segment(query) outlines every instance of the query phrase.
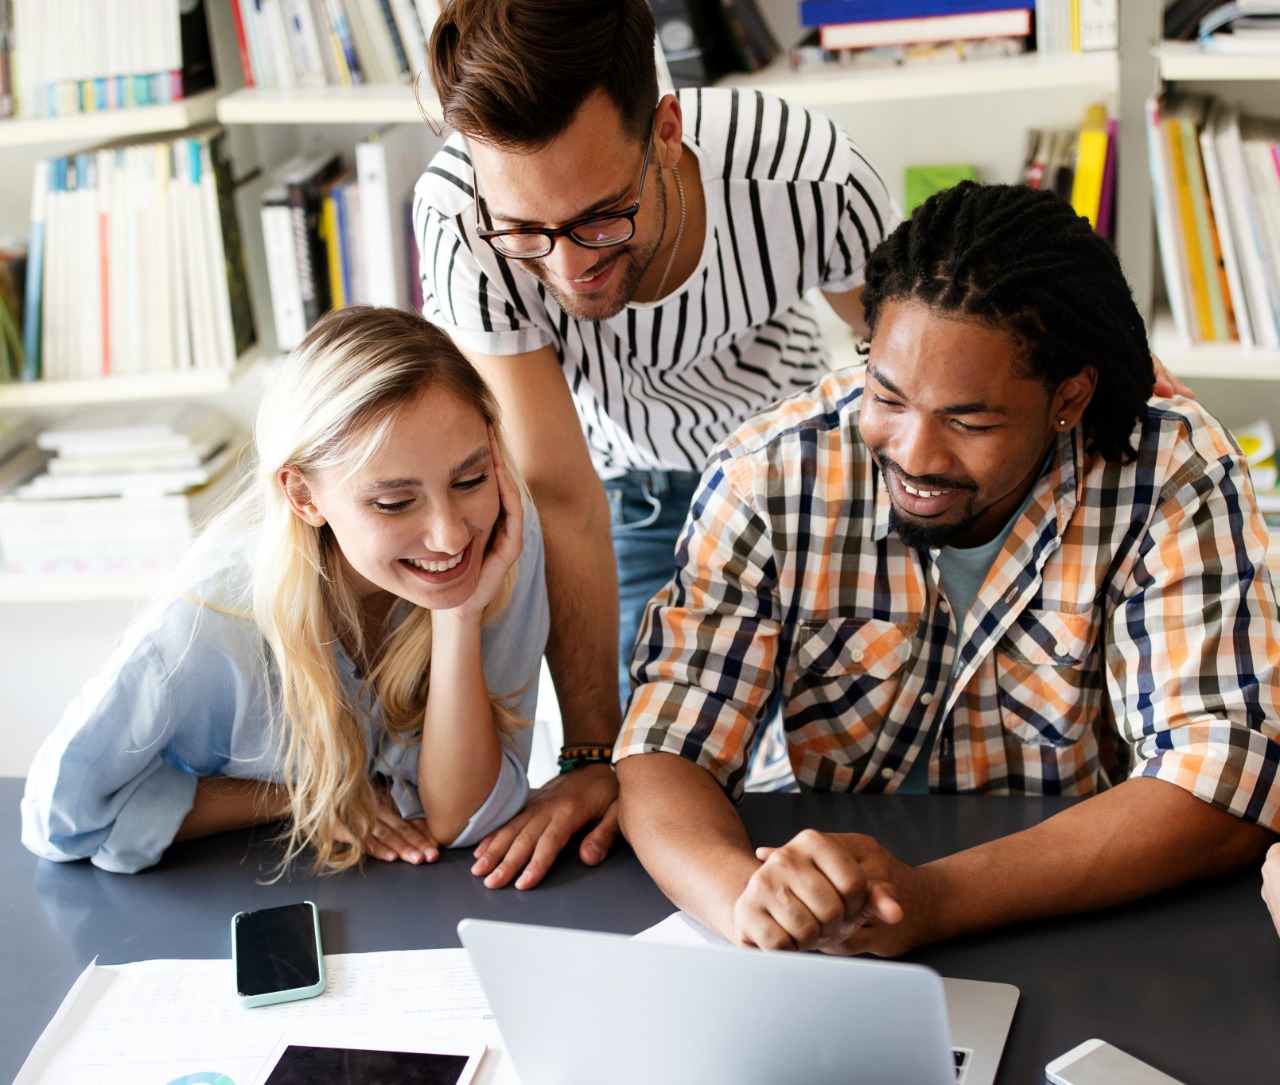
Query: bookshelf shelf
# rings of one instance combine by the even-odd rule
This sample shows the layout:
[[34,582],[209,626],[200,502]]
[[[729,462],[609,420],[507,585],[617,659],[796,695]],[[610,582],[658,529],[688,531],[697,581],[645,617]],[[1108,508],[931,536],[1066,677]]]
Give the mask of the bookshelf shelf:
[[217,102],[217,117],[223,124],[358,124],[408,122],[423,122],[422,108],[430,115],[438,112],[438,103],[428,83],[422,83],[421,108],[410,84],[370,85],[295,89],[241,89],[224,96]]
[[999,93],[1095,85],[1100,92],[1114,93],[1118,85],[1118,64],[1116,54],[1108,52],[1059,56],[1025,56],[932,65],[906,66],[886,69],[819,71],[793,71],[785,54],[759,73],[727,75],[716,85],[759,89],[808,107],[834,103],[890,101]]
[[0,385],[0,410],[15,410],[157,399],[198,397],[229,390],[247,370],[257,365],[262,353],[255,346],[239,358],[233,369],[136,374],[79,380],[20,382]]
[[1187,344],[1176,334],[1170,314],[1163,312],[1156,315],[1150,339],[1153,351],[1178,377],[1280,382],[1280,349],[1256,347],[1247,349],[1230,342]]
[[0,574],[0,603],[92,602],[144,600],[154,594],[157,588],[158,578],[156,573],[133,574],[28,575]]
[[0,147],[38,146],[42,144],[73,143],[94,143],[123,137],[153,133],[179,131],[194,125],[215,120],[218,94],[211,90],[174,103],[52,118],[30,119],[11,119],[0,121]]
[[1195,43],[1181,42],[1163,42],[1155,51],[1161,78],[1167,81],[1229,81],[1280,80],[1280,53],[1215,52],[1202,50]]

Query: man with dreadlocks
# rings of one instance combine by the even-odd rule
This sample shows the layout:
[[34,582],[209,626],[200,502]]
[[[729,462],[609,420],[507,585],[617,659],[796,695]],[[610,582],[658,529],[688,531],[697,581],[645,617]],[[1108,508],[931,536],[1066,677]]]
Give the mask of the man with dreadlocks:
[[[839,372],[744,424],[712,454],[677,549],[678,576],[649,606],[633,665],[636,688],[617,753],[623,831],[650,872],[677,905],[739,945],[882,955],[1019,920],[1111,905],[1259,860],[1279,827],[1280,618],[1264,558],[1268,542],[1240,453],[1220,425],[1192,400],[1150,398],[1154,376],[1142,321],[1114,253],[1064,201],[1045,191],[968,183],[933,197],[879,246],[868,264],[864,304],[871,335],[866,368]],[[803,787],[831,791],[1028,793],[1091,796],[1038,826],[920,866],[905,865],[869,836],[804,831],[780,848],[753,850],[730,802],[741,795],[745,755],[772,695],[780,693],[791,763]]]

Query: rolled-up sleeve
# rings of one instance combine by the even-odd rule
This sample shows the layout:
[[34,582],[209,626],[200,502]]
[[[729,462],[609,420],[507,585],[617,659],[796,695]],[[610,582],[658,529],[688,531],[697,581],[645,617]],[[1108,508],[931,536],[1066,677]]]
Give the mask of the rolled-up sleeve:
[[[1221,439],[1174,474],[1168,483],[1114,617],[1107,661],[1117,726],[1132,751],[1131,775],[1163,779],[1232,814],[1280,832],[1280,622],[1273,585],[1265,561],[1268,540],[1240,456]],[[1201,430],[1196,438],[1204,443],[1212,437]]]
[[158,627],[134,632],[100,674],[83,688],[32,762],[22,801],[22,843],[36,854],[55,861],[89,859],[102,869],[129,874],[155,864],[170,844],[193,805],[198,777],[222,774],[271,779],[275,765],[263,755],[268,741],[260,691],[239,650],[244,634],[240,620],[214,614],[202,625],[199,604],[181,601],[167,609]]
[[779,619],[771,540],[764,521],[753,506],[750,479],[742,463],[727,456],[707,470],[691,507],[690,518],[676,548],[677,573],[671,584],[648,605],[631,668],[636,685],[614,759],[650,752],[670,752],[687,758],[707,769],[734,800],[741,797],[748,751],[776,683]]

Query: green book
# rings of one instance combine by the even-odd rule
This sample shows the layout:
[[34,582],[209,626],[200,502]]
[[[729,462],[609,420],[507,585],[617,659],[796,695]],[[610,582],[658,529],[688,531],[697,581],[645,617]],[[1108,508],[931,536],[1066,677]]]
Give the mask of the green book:
[[905,171],[905,202],[904,213],[909,215],[930,196],[953,186],[962,180],[978,180],[976,167],[970,165],[933,165],[929,166],[908,166]]

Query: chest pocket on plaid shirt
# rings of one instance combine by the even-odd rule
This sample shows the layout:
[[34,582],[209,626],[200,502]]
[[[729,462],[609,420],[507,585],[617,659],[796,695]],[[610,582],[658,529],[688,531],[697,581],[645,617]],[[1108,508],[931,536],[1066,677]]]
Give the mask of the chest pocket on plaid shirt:
[[997,646],[996,661],[999,702],[1003,726],[1028,744],[1044,746],[1068,746],[1077,743],[1098,719],[1104,686],[1097,672],[1102,662],[1092,651],[1095,636],[1092,613],[1075,614],[1047,611],[1027,611],[1021,614]]
[[823,747],[823,755],[844,763],[855,775],[873,752],[880,727],[896,701],[912,653],[914,626],[904,627],[889,621],[852,618],[803,623],[793,655],[798,674],[787,711],[789,721],[799,718],[808,721],[804,730]]

